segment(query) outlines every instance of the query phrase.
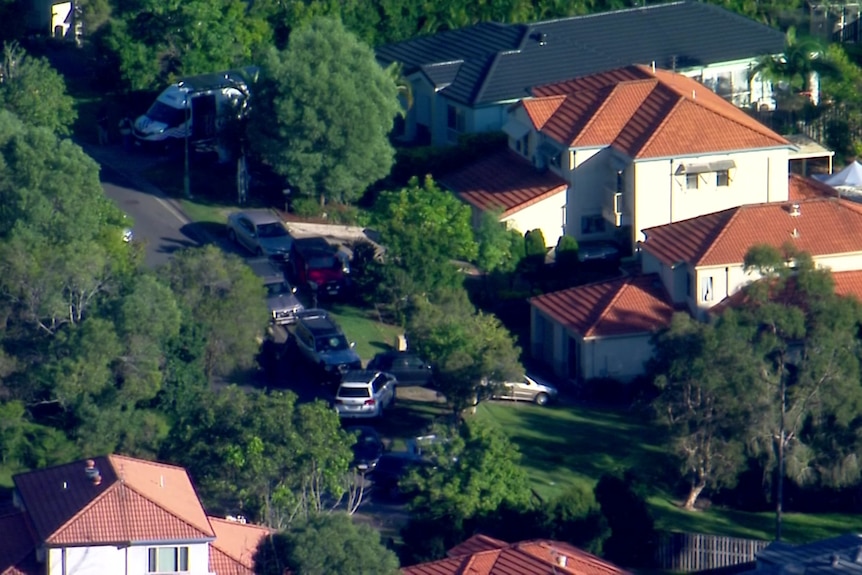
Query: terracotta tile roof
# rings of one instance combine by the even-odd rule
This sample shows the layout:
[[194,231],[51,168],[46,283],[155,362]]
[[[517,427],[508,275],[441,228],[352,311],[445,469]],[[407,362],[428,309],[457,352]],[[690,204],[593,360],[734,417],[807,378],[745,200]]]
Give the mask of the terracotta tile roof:
[[820,199],[798,202],[801,215],[791,216],[791,203],[776,203],[748,205],[644,230],[647,239],[641,244],[642,249],[652,254],[667,265],[685,262],[695,267],[704,266],[737,265],[742,263],[747,252],[753,245],[766,244],[779,248],[791,241],[798,249],[814,256],[862,252],[862,210],[848,202],[832,199]]
[[142,540],[202,539],[215,537],[188,474],[183,468],[115,455],[93,458],[100,480],[97,485],[85,472],[86,461],[79,461],[14,476],[14,482],[39,540],[48,544],[111,543]]
[[488,156],[471,165],[440,177],[439,182],[459,195],[466,202],[481,210],[498,209],[503,210],[503,217],[507,216],[565,190],[567,186],[565,181],[550,171],[541,172],[537,170],[527,161],[511,150],[506,150]]
[[[476,542],[472,540],[483,536],[475,536],[448,552],[448,558],[403,568],[402,573],[409,575],[548,575],[556,574],[583,575],[622,575],[628,573],[615,566],[566,543],[546,540],[527,541],[511,544],[489,538]],[[459,550],[464,550],[463,554],[458,555]],[[565,557],[565,565],[560,557]],[[490,542],[496,542],[492,547]]]
[[833,272],[832,276],[835,283],[835,290],[836,294],[844,296],[851,296],[862,302],[862,271],[848,271],[844,272]]
[[[536,100],[526,100],[522,103],[536,126],[545,134],[562,144],[572,147],[613,146],[633,158],[652,158],[790,146],[788,141],[693,79],[664,70],[653,71],[645,66],[628,66],[624,68],[533,89]],[[553,114],[545,117],[553,107]]]
[[531,298],[529,303],[554,320],[585,338],[652,332],[668,325],[675,309],[656,274],[631,276],[576,287]]
[[24,513],[17,511],[0,517],[0,575],[27,575],[37,572],[28,570],[28,559],[35,559],[36,542]]
[[794,173],[789,173],[788,200],[794,202],[827,197],[838,197],[838,193],[834,188],[812,178],[802,176]]
[[209,519],[216,536],[216,540],[210,544],[210,569],[219,575],[254,575],[254,567],[253,556],[261,540],[273,531],[265,527],[210,517]]

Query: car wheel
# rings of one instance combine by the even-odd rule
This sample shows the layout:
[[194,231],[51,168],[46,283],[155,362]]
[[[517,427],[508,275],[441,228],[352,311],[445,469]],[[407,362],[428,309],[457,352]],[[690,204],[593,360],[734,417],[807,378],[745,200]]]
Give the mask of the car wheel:
[[545,406],[547,404],[549,400],[549,396],[545,393],[540,393],[535,396],[534,401],[537,405],[541,406]]
[[237,242],[237,238],[235,230],[229,228],[228,235],[230,241],[235,243]]

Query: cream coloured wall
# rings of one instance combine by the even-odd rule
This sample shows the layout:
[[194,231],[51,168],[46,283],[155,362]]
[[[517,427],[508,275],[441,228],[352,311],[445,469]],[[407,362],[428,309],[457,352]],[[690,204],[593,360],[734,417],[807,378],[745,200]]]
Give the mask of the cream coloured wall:
[[[105,546],[51,548],[48,552],[48,575],[148,575],[148,566],[149,548],[157,545],[133,545],[129,547]],[[207,575],[211,573],[209,569],[209,547],[207,542],[169,544],[165,546],[189,546],[189,568],[188,575]]]
[[534,204],[505,217],[501,221],[505,222],[509,228],[516,229],[523,233],[535,229],[541,229],[547,246],[555,246],[559,238],[563,234],[566,214],[566,189]]
[[[770,202],[788,201],[788,148],[770,150],[750,151],[727,154],[657,160],[641,160],[634,164],[633,242],[643,241],[642,229],[683,220],[741,205]],[[733,160],[737,166],[730,170],[730,182],[728,186],[717,186],[715,171],[698,175],[698,189],[688,189],[685,175],[679,172],[680,166],[712,162],[721,160]]]
[[629,336],[582,340],[579,342],[581,362],[579,368],[580,378],[587,379],[608,377],[622,381],[628,381],[644,373],[644,364],[653,356],[653,347],[651,341],[651,334],[637,334]]

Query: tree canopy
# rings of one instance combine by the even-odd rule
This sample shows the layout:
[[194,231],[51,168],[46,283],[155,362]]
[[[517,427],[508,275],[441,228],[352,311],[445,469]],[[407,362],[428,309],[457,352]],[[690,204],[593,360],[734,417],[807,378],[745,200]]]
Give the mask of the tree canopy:
[[288,572],[306,575],[327,575],[336,573],[346,575],[396,575],[399,571],[399,563],[396,555],[382,544],[379,532],[367,525],[357,524],[345,513],[334,514],[313,516],[293,526],[287,531],[270,536],[262,540],[254,555],[255,573],[259,575],[281,575]]
[[10,111],[25,123],[46,128],[59,135],[69,135],[71,127],[77,117],[73,99],[67,94],[65,82],[62,76],[58,74],[45,58],[32,57],[14,41],[3,45],[3,58],[0,64],[0,107]]
[[306,26],[292,32],[286,50],[270,49],[263,55],[255,105],[252,110],[249,128],[249,140],[252,147],[277,173],[285,177],[293,189],[305,196],[345,203],[358,199],[372,183],[388,175],[394,160],[394,150],[387,138],[401,109],[395,80],[378,64],[372,49],[360,41],[337,20],[328,18],[315,18]]

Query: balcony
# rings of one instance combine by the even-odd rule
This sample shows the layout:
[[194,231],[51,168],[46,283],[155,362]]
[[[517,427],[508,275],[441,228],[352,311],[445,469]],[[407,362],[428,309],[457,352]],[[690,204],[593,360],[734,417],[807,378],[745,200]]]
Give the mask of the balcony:
[[625,202],[623,193],[617,192],[607,192],[602,212],[603,217],[615,227],[632,226],[632,215]]

